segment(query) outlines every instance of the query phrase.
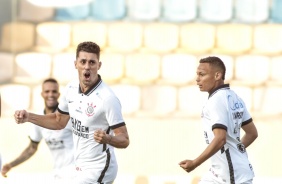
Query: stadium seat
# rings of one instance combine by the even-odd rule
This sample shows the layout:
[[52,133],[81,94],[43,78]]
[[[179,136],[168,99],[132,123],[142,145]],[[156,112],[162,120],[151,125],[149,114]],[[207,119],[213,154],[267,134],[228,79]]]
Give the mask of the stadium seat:
[[154,21],[159,19],[161,14],[161,0],[138,0],[128,0],[128,15],[129,19],[133,20],[146,21]]
[[184,22],[193,21],[196,19],[197,13],[197,0],[188,0],[190,1],[184,0],[164,0],[163,2],[162,9],[162,13],[161,17],[164,21],[175,22]]
[[31,3],[27,0],[19,0],[18,11],[18,20],[31,22],[38,23],[51,20],[54,18],[55,10],[53,7],[45,7],[37,6]]
[[174,50],[178,47],[179,35],[179,28],[177,25],[164,23],[151,23],[144,26],[144,45],[145,49],[146,49],[153,52],[161,53],[165,53],[170,52]]
[[11,53],[6,53],[0,52],[0,83],[2,83],[11,82],[13,78],[14,70],[14,55]]
[[233,1],[231,0],[212,0],[214,1],[206,0],[199,0],[199,18],[200,20],[205,22],[220,23],[227,22],[231,21],[233,14]]
[[15,110],[24,109],[28,109],[30,105],[30,100],[31,92],[29,87],[25,85],[13,84],[7,84],[3,85],[0,85],[1,97],[1,107],[2,113],[1,111],[1,116],[6,117],[13,117]]
[[124,55],[117,53],[108,53],[102,52],[104,53],[101,53],[100,59],[102,63],[102,65],[99,71],[100,75],[101,75],[103,80],[104,80],[108,83],[117,83],[122,79],[124,75],[125,61]]
[[42,22],[37,25],[36,29],[36,33],[37,37],[35,50],[41,52],[56,53],[60,52],[66,49],[70,46],[71,31],[71,27],[68,23],[62,22]]
[[116,1],[108,0],[94,0],[91,5],[91,17],[97,20],[109,21],[118,20],[125,18],[127,11],[127,4],[126,0],[114,0]]
[[178,99],[177,101],[178,105],[178,109],[177,116],[180,117],[185,117],[198,118],[201,116],[202,108],[204,104],[204,103],[208,98],[208,93],[200,91],[198,86],[196,85],[187,85],[189,86],[180,87],[178,91]]
[[[219,57],[224,63],[226,68],[225,81],[227,83],[229,83],[232,79],[233,81],[234,75],[234,59],[232,55],[215,54],[212,54],[213,57],[214,56]],[[212,55],[202,55],[199,59],[200,60],[202,58],[210,56]]]
[[125,80],[124,78],[123,81],[131,84],[150,84],[160,78],[160,55],[156,54],[142,53],[137,53],[135,54],[130,54],[126,57],[125,62]]
[[[135,85],[117,84],[115,85],[111,85],[112,90],[113,90],[119,99],[121,103],[122,107],[122,111],[124,114],[125,115],[131,115],[135,113],[140,110],[141,104],[140,105],[141,94],[141,90],[139,86]],[[103,80],[103,75],[102,78]],[[129,94],[131,95],[128,95]]]
[[261,25],[256,25],[254,28],[254,41],[253,46],[254,46],[253,50],[255,54],[256,53],[270,55],[280,54],[282,51],[282,38],[281,34],[282,30],[282,24],[259,24]]
[[32,23],[22,22],[8,22],[10,23],[5,23],[2,28],[2,32],[1,49],[6,51],[13,52],[17,52],[26,51],[30,49],[34,46],[35,36],[35,27]]
[[269,0],[259,0],[261,1],[253,0],[236,0],[235,3],[234,7],[235,15],[235,20],[239,22],[246,23],[260,23],[268,21],[269,15]]
[[167,54],[162,57],[161,66],[161,78],[158,82],[163,84],[178,85],[185,85],[196,82],[195,81],[196,73],[196,69],[198,65],[198,61],[196,56],[187,54]]
[[190,24],[185,24],[181,26],[180,31],[180,47],[178,50],[179,52],[196,53],[205,53],[210,51],[214,48],[215,42],[215,32],[216,34],[215,26],[211,24],[207,24],[189,23]]
[[87,18],[90,14],[90,5],[88,4],[81,4],[83,5],[79,5],[67,7],[60,7],[55,9],[55,15],[54,19],[57,21],[72,21],[83,20]]
[[270,85],[266,87],[265,86],[261,87],[255,88],[253,96],[254,96],[254,111],[261,116],[268,116],[270,117],[276,115],[281,115],[282,111],[281,107],[282,101],[281,95],[282,93],[282,87],[280,86],[274,85]]
[[282,74],[281,70],[282,66],[282,56],[276,56],[271,58],[270,69],[270,81],[268,81],[268,83],[281,84],[282,84]]
[[282,15],[281,11],[282,5],[282,1],[280,0],[273,0],[270,2],[272,2],[270,10],[271,12],[270,20],[273,22],[278,23],[282,23]]
[[0,36],[1,34],[0,39],[0,44],[1,42],[2,30],[1,28],[3,24],[7,23],[12,21],[12,10],[11,12],[13,5],[12,7],[13,1],[7,0],[4,1],[0,1]]
[[169,116],[176,110],[177,98],[177,88],[170,85],[144,85],[146,86],[142,86],[141,93],[141,109],[138,113],[137,116],[144,117],[165,117]]
[[264,84],[269,78],[270,58],[266,56],[260,55],[241,55],[243,56],[238,56],[235,61],[235,80],[231,82],[237,82],[242,85],[255,86]]
[[219,25],[217,26],[216,39],[216,47],[213,51],[217,53],[236,54],[243,54],[248,52],[252,49],[252,45],[253,41],[252,38],[253,34],[253,30],[251,26],[246,24],[222,24],[224,25]]
[[56,54],[55,54],[52,59],[53,60],[52,71],[52,77],[56,78],[60,84],[66,84],[72,80],[74,79],[78,79],[78,73],[75,67],[74,61],[76,60],[76,53],[74,52],[64,52]]
[[41,80],[46,79],[44,78],[50,77],[51,71],[51,56],[48,54],[44,53],[26,52],[27,53],[23,53],[17,54],[15,59],[16,63],[16,69],[15,76],[14,78],[16,83],[31,84],[37,84],[41,82]]
[[142,25],[138,23],[126,22],[118,22],[114,23],[111,23],[108,28],[108,45],[107,49],[112,51],[123,52],[129,52],[134,51],[140,48],[142,44],[143,38],[143,30]]
[[72,24],[71,45],[74,51],[75,50],[78,44],[84,41],[92,41],[98,44],[102,50],[106,45],[107,37],[107,25],[101,22],[87,21],[80,21]]

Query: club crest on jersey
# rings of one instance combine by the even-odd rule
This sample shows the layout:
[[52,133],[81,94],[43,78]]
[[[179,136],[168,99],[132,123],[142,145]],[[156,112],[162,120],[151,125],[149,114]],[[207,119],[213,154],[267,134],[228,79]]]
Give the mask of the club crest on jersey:
[[86,110],[85,111],[86,114],[89,118],[89,116],[93,116],[94,114],[94,108],[97,106],[92,104],[94,103],[87,103],[88,106]]

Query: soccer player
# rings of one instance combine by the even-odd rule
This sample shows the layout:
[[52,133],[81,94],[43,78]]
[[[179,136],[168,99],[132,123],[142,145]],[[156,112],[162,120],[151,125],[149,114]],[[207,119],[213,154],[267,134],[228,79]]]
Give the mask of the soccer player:
[[78,71],[78,76],[79,80],[72,81],[66,86],[65,93],[62,97],[56,112],[45,115],[39,115],[22,110],[15,111],[14,117],[17,123],[31,122],[49,129],[61,129],[65,127],[70,118],[72,122],[73,137],[75,149],[75,162],[77,174],[74,184],[112,184],[116,177],[118,168],[113,147],[120,148],[126,148],[129,144],[129,138],[127,130],[121,111],[121,105],[119,100],[113,92],[103,81],[98,72],[102,64],[99,59],[100,57],[100,48],[96,43],[90,42],[82,42],[77,47],[76,54],[75,67]]
[[[209,93],[208,99],[203,108],[201,116],[206,142],[208,145],[206,149],[194,160],[185,160],[180,162],[179,164],[185,171],[190,172],[210,158],[211,160],[211,166],[209,172],[201,179],[200,184],[209,184],[213,183],[224,184],[228,183],[231,184],[251,184],[254,176],[253,169],[248,159],[246,149],[258,136],[257,130],[243,100],[233,91],[230,88],[229,84],[224,84],[225,75],[226,69],[224,64],[220,58],[216,57],[207,57],[202,59],[201,58],[197,71],[197,76],[196,81],[200,91]],[[245,133],[241,139],[240,135],[240,131],[241,127]]]
[[[30,142],[28,146],[24,150],[16,159],[11,162],[4,165],[1,172],[4,177],[6,177],[6,174],[14,167],[24,162],[33,156],[36,152],[38,148],[39,142],[43,139],[45,140],[53,158],[54,164],[54,179],[57,180],[68,178],[71,170],[74,170],[74,156],[73,154],[74,150],[72,134],[71,123],[70,121],[65,128],[61,130],[51,130],[32,124],[29,136]],[[42,84],[42,90],[41,95],[44,100],[45,106],[44,111],[40,114],[49,114],[55,112],[58,106],[58,99],[60,95],[58,82],[54,78],[50,78],[45,80]]]

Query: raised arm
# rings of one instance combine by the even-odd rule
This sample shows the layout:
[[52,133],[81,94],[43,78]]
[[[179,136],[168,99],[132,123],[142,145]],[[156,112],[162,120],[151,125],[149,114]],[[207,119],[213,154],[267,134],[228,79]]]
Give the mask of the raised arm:
[[1,171],[2,176],[6,177],[7,176],[6,174],[14,167],[24,162],[34,155],[36,153],[38,146],[39,143],[37,142],[30,141],[30,143],[26,149],[14,160],[11,162],[4,165],[3,166],[3,167]]
[[20,124],[26,122],[30,122],[39,126],[49,129],[54,130],[58,130],[62,129],[66,126],[69,119],[70,118],[69,115],[63,114],[62,114],[57,111],[53,113],[44,115],[40,115],[32,113],[30,113],[25,110],[19,110],[15,112],[14,116],[16,123]]
[[242,143],[245,147],[246,148],[251,144],[252,144],[257,137],[258,137],[258,134],[255,124],[252,122],[247,124],[243,126],[242,125],[242,129],[246,132],[245,133],[241,140]]

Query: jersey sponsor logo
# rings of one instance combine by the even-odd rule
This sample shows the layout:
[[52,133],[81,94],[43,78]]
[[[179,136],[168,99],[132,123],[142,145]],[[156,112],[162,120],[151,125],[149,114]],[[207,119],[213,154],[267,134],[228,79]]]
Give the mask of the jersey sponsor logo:
[[246,151],[245,147],[242,143],[238,143],[240,144],[237,144],[237,148],[241,153],[245,153]]
[[46,144],[48,145],[51,150],[55,150],[62,149],[66,146],[64,146],[64,141],[62,140],[52,139],[48,139],[50,140],[46,140]]
[[204,136],[207,144],[209,144],[208,136],[206,131],[204,131]]
[[244,107],[242,103],[238,100],[239,101],[235,101],[231,95],[228,95],[227,99],[228,97],[228,100],[229,106],[231,110],[236,110],[240,108],[243,108]]
[[86,110],[85,111],[86,114],[89,118],[89,116],[93,116],[95,112],[94,113],[94,108],[97,106],[92,104],[94,103],[87,103],[88,106]]
[[85,126],[83,126],[81,125],[81,121],[75,119],[71,117],[72,125],[73,130],[72,130],[74,135],[85,138],[87,138],[88,140],[89,136],[89,127]]

